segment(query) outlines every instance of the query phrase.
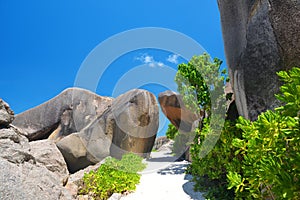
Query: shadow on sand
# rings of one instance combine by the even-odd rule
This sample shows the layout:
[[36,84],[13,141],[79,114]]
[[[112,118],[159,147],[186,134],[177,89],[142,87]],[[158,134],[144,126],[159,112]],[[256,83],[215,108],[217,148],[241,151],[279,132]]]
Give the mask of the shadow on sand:
[[[169,175],[167,174],[174,175],[185,174],[186,168],[188,167],[189,163],[182,161],[184,162],[176,162],[163,169],[160,170],[156,173],[163,175]],[[203,200],[205,199],[202,194],[203,193],[197,192],[195,192],[193,188],[194,188],[194,182],[192,182],[192,175],[188,174],[186,174],[184,178],[184,179],[188,181],[182,186],[184,192],[190,196],[192,200]]]
[[186,169],[188,165],[188,163],[173,163],[175,164],[171,164],[166,168],[162,169],[157,172],[158,173],[162,175],[172,174],[175,175],[180,174],[184,174]]

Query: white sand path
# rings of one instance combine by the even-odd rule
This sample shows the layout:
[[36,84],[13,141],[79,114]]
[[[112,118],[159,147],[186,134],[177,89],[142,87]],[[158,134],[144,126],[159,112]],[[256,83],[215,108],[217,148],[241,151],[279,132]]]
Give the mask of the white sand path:
[[174,162],[177,158],[171,155],[169,149],[166,149],[159,152],[152,152],[151,155],[152,158],[145,161],[147,164],[147,168],[142,172],[142,176],[139,184],[135,192],[121,198],[121,200],[188,200],[192,199],[197,200],[203,200],[205,199],[200,192],[193,192],[193,182],[189,182],[193,177],[190,175],[186,175],[184,172],[189,163],[185,161]]

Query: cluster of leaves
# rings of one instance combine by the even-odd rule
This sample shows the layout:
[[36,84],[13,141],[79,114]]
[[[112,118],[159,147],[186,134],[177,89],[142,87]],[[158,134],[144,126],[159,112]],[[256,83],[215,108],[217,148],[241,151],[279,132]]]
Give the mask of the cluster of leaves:
[[196,111],[205,110],[209,114],[211,107],[211,95],[212,91],[217,91],[224,86],[224,76],[221,76],[226,74],[226,70],[222,70],[220,77],[220,68],[222,61],[215,57],[212,63],[209,54],[205,53],[199,56],[193,56],[187,64],[183,63],[178,65],[178,70],[175,79],[175,81],[178,87],[178,92],[183,96],[183,100],[186,106],[192,111]]
[[100,167],[97,171],[92,171],[89,173],[84,175],[82,185],[79,194],[88,194],[94,198],[94,199],[98,199],[103,200],[107,199],[114,193],[123,193],[129,191],[134,191],[136,188],[136,184],[138,184],[140,180],[140,176],[137,172],[142,170],[146,167],[144,163],[142,163],[142,158],[132,153],[123,155],[122,160],[118,160],[114,158],[108,158]]
[[[221,70],[222,61],[215,57],[212,62],[209,54],[205,53],[199,56],[193,56],[191,60],[186,64],[180,64],[178,67],[178,71],[176,75],[175,80],[178,86],[178,90],[182,96],[186,107],[192,111],[204,114],[203,119],[199,125],[195,132],[194,143],[191,147],[192,153],[192,157],[199,160],[207,154],[218,140],[220,133],[217,129],[221,129],[224,122],[225,106],[224,84],[226,72],[226,70]],[[205,130],[205,126],[215,128],[209,128]],[[206,134],[199,134],[204,133]]]
[[244,198],[249,199],[255,198],[262,199],[287,199],[291,200],[300,198],[300,128],[299,118],[300,108],[300,68],[294,68],[288,72],[279,72],[278,74],[285,83],[281,88],[281,94],[275,96],[286,104],[273,111],[268,111],[260,115],[256,121],[252,122],[241,117],[236,126],[243,131],[241,138],[235,138],[232,143],[234,147],[238,148],[234,154],[242,156],[241,168],[228,171],[229,188],[235,188],[236,199]]
[[[194,143],[191,149],[192,161],[191,165],[189,167],[187,172],[193,175],[195,184],[195,190],[202,191],[206,192],[204,196],[208,199],[227,199],[232,200],[234,197],[234,193],[233,189],[229,190],[227,189],[228,185],[227,178],[227,171],[240,168],[241,157],[234,154],[237,148],[233,147],[232,142],[236,136],[241,135],[241,131],[237,129],[234,122],[230,121],[226,121],[223,128],[222,132],[218,141],[212,150],[205,157],[201,158],[199,156],[199,152],[201,147],[201,143]],[[206,124],[197,134],[201,138],[205,138],[205,136],[210,129],[210,127]]]
[[177,129],[173,124],[169,124],[168,127],[166,134],[166,137],[169,139],[174,140],[177,135],[179,134]]

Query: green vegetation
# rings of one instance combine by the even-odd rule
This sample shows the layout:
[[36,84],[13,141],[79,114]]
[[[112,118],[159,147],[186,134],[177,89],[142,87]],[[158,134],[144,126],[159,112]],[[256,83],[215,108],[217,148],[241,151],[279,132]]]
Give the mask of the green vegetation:
[[170,139],[174,140],[173,148],[172,149],[172,153],[177,156],[181,156],[186,150],[186,149],[192,140],[193,142],[194,134],[192,133],[179,134],[179,132],[173,124],[169,124],[168,127],[168,129],[166,133],[167,138]]
[[220,68],[222,61],[215,57],[212,63],[210,56],[206,53],[199,56],[193,56],[187,64],[183,63],[178,65],[178,70],[176,75],[175,80],[178,86],[178,92],[183,96],[183,100],[186,106],[192,111],[200,112],[201,110],[206,112],[210,115],[210,110],[212,106],[211,101],[211,93],[220,90],[224,85],[224,76],[227,71],[222,71],[220,74]]
[[[184,103],[190,109],[198,112],[206,113],[200,126],[195,130],[193,144],[191,144],[190,152],[193,160],[187,172],[194,175],[195,187],[196,190],[200,190],[209,191],[206,196],[209,197],[217,194],[216,199],[221,199],[227,196],[229,199],[233,197],[233,192],[228,192],[226,178],[225,167],[228,162],[232,162],[234,156],[228,156],[234,153],[233,152],[231,142],[233,135],[228,134],[236,127],[230,122],[225,122],[226,127],[223,131],[219,140],[219,133],[214,130],[217,125],[221,126],[225,123],[221,119],[225,117],[222,113],[222,108],[225,114],[224,107],[225,103],[224,88],[224,82],[226,74],[226,70],[220,71],[222,61],[216,58],[211,62],[210,56],[206,53],[199,56],[194,56],[188,64],[182,64],[178,66],[178,71],[175,80],[178,86],[178,90],[183,96]],[[209,152],[209,151],[213,146],[215,141],[216,143],[215,148]],[[211,143],[207,144],[206,139]],[[221,176],[223,180],[218,180]],[[220,111],[217,115],[216,111]],[[210,145],[210,147],[205,147]]]
[[[209,125],[212,114],[211,109],[212,107],[214,110],[213,121],[222,125],[220,114],[216,115],[216,110],[222,110],[224,96],[223,91],[225,75],[226,71],[220,72],[220,67],[223,62],[216,58],[211,63],[211,57],[205,53],[203,55],[197,56],[193,56],[191,60],[186,64],[184,63],[179,65],[175,80],[178,86],[178,90],[182,97],[187,108],[192,111],[198,113],[205,113],[206,119],[201,123],[199,128],[196,129],[196,136],[194,135],[179,134],[176,130],[174,126],[170,125],[167,133],[168,137],[173,138],[175,141],[173,150],[175,154],[182,153],[182,150],[194,139],[196,143],[203,139],[200,135],[200,130],[205,124]],[[199,154],[204,155],[209,151],[210,144],[205,144],[203,147],[193,151],[195,155],[192,159],[199,159]],[[212,130],[206,133],[211,142],[216,142],[219,135],[214,132],[216,130]],[[211,103],[211,94],[215,101]],[[192,145],[192,149],[196,146]]]
[[[193,144],[191,151],[193,161],[189,167],[187,172],[192,174],[194,176],[195,188],[197,190],[206,192],[205,198],[210,199],[226,199],[230,200],[234,199],[234,191],[226,189],[228,184],[226,175],[228,170],[232,168],[239,167],[240,160],[239,156],[235,156],[234,153],[236,149],[231,145],[233,138],[241,134],[239,130],[235,126],[235,122],[226,121],[222,132],[220,138],[213,149],[204,158],[199,158],[198,153],[201,147],[201,143]],[[206,131],[209,131],[209,126],[205,126],[198,134],[200,138],[205,138]]]
[[[260,115],[256,121],[252,122],[241,117],[235,122],[226,122],[219,140],[214,148],[206,157],[195,159],[189,169],[189,172],[195,175],[196,189],[209,192],[205,195],[209,199],[299,199],[300,195],[300,137],[299,124],[300,102],[300,68],[294,68],[288,72],[279,72],[278,74],[285,83],[281,88],[281,94],[275,96],[285,104],[274,111],[268,111]],[[200,131],[200,135],[204,135],[209,128],[208,126],[204,126]],[[194,150],[200,146],[194,144]],[[192,156],[198,156],[193,151]]]
[[235,188],[236,199],[246,198],[247,199],[287,199],[291,200],[300,198],[300,132],[299,128],[300,100],[300,68],[294,68],[288,72],[279,72],[278,74],[285,83],[281,88],[281,94],[275,96],[286,104],[273,111],[268,111],[260,115],[256,121],[252,122],[240,117],[236,127],[242,130],[242,137],[233,139],[232,145],[237,148],[235,154],[243,158],[240,163],[240,168],[236,169],[232,168],[227,175],[229,182],[229,188]]
[[[203,55],[195,56],[186,64],[180,64],[175,79],[178,86],[178,90],[183,97],[183,100],[188,109],[192,111],[205,114],[202,122],[192,135],[194,139],[190,140],[191,136],[187,139],[184,134],[179,134],[172,129],[176,127],[169,127],[168,131],[169,135],[175,135],[174,152],[181,148],[186,141],[193,141],[192,144],[184,144],[186,145],[191,145],[190,151],[191,153],[193,162],[188,169],[188,173],[194,174],[194,181],[196,182],[195,189],[200,190],[211,188],[212,193],[222,195],[217,198],[222,200],[224,193],[219,193],[220,189],[225,190],[225,194],[227,195],[227,186],[225,169],[224,168],[226,163],[232,160],[232,157],[225,159],[223,158],[223,154],[228,155],[232,153],[231,146],[231,141],[233,137],[229,138],[223,137],[225,134],[221,135],[220,141],[218,141],[220,133],[217,133],[218,126],[222,126],[224,123],[222,112],[225,114],[225,108],[224,83],[226,72],[225,70],[220,71],[222,61],[216,58],[212,62],[209,55],[205,53]],[[226,132],[229,132],[236,127],[229,122],[225,122],[228,124]],[[208,153],[217,141],[217,148]],[[224,181],[219,182],[218,177],[223,177]],[[227,146],[224,147],[220,144],[225,142]],[[208,184],[203,184],[205,180],[209,180]],[[232,192],[227,196],[232,197]],[[214,124],[212,129],[210,124]],[[179,145],[175,145],[177,141]],[[226,148],[227,152],[223,151]]]
[[103,200],[107,199],[114,193],[123,193],[127,191],[134,191],[136,188],[136,184],[138,184],[140,180],[140,176],[137,172],[142,170],[146,167],[144,163],[142,163],[142,158],[132,153],[123,155],[122,160],[118,160],[114,158],[108,158],[100,167],[96,172],[92,171],[89,173],[84,175],[83,182],[79,194],[88,194],[95,199]]
[[174,140],[176,136],[177,134],[178,136],[178,131],[174,125],[173,124],[169,124],[168,127],[166,134],[166,137],[169,139]]
[[[212,93],[216,88],[221,87],[224,80],[223,76],[225,73],[216,74],[216,69],[219,69],[221,62],[216,58],[213,63],[209,62],[209,56],[206,54],[195,57],[187,64],[182,64],[178,66],[178,72],[175,79],[178,85],[179,92],[183,95],[185,104],[192,110],[202,111],[206,113],[205,117],[197,130],[196,128],[194,142],[191,146],[192,163],[186,171],[194,176],[195,186],[195,190],[206,191],[206,199],[285,199],[292,200],[300,198],[300,104],[300,68],[294,68],[287,72],[278,72],[279,76],[285,84],[280,89],[281,93],[276,96],[284,105],[272,111],[268,111],[260,115],[256,121],[252,122],[241,117],[236,122],[226,121],[223,128],[219,139],[213,149],[209,153],[202,156],[201,151],[204,145],[204,141],[212,131],[210,123],[212,120],[213,99],[218,99],[222,95]],[[175,139],[181,136],[170,128]],[[207,81],[205,78],[209,77],[213,79],[212,81]],[[202,72],[198,67],[201,66]],[[210,73],[214,78],[209,76]]]

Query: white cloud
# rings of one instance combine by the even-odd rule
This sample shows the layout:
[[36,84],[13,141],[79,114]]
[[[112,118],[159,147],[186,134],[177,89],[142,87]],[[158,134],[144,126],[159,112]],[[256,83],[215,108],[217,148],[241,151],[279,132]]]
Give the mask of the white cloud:
[[175,54],[171,54],[173,55],[169,55],[167,59],[167,61],[172,63],[177,64],[178,63],[178,59],[179,55]]
[[157,62],[157,64],[159,67],[163,67],[164,65],[165,64],[161,62]]
[[150,67],[154,67],[158,66],[159,67],[163,67],[164,65],[164,63],[159,61],[156,61],[153,56],[151,56],[147,54],[144,54],[139,57],[136,57],[135,59],[140,61],[145,64],[146,64]]
[[156,65],[156,63],[152,62],[147,64],[151,67],[155,67]]
[[153,57],[148,55],[144,56],[142,61],[145,63],[153,63],[154,61]]

